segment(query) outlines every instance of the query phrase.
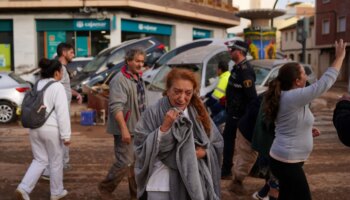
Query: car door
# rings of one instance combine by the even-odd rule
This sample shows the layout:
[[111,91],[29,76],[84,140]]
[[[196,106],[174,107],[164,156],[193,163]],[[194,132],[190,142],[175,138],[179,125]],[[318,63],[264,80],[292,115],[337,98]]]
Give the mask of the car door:
[[226,50],[222,50],[218,52],[213,54],[212,55],[205,63],[204,62],[202,74],[201,89],[200,96],[204,96],[208,93],[214,90],[217,84],[218,80],[217,71],[219,62],[223,60],[224,61],[225,61],[230,64],[228,65],[233,65],[230,57],[227,51]]

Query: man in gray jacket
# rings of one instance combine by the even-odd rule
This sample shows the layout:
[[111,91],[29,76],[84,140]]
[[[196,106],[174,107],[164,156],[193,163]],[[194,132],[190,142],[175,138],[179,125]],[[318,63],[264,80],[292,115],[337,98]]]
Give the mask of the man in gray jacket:
[[121,181],[125,175],[128,175],[129,184],[129,188],[131,199],[136,199],[136,185],[134,173],[134,167],[135,157],[133,149],[133,138],[135,125],[140,118],[142,113],[145,109],[147,104],[145,86],[141,76],[141,68],[144,66],[145,54],[142,50],[136,49],[132,49],[126,53],[125,60],[126,65],[122,67],[121,71],[113,78],[109,85],[110,90],[109,101],[109,109],[107,127],[107,132],[114,135],[114,145],[116,161],[111,167],[107,175],[103,181],[99,183],[98,188],[102,198],[112,198],[112,193]]

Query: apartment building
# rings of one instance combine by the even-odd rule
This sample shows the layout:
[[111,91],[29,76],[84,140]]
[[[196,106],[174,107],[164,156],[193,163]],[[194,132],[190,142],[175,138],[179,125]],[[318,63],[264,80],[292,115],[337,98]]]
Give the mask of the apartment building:
[[[302,54],[302,44],[298,42],[297,41],[297,24],[296,22],[294,23],[281,29],[280,28],[281,36],[281,52],[285,55],[286,55],[288,59],[293,60],[299,62],[301,62]],[[310,17],[308,17],[309,24],[309,28],[307,38],[306,37],[305,58],[304,63],[309,64],[311,65],[315,73],[318,74],[318,70],[319,62],[318,58],[320,51],[317,47],[316,49],[315,40],[315,29],[314,16]]]
[[75,45],[77,57],[93,56],[106,47],[117,45],[126,40],[149,36],[153,36],[162,42],[169,49],[196,39],[212,37],[217,38],[223,38],[227,37],[226,29],[239,25],[239,18],[233,14],[239,10],[232,6],[232,0],[105,0],[0,0],[0,70],[12,70],[17,71],[36,67],[38,60],[43,57],[53,58],[57,44],[61,42],[67,42]]
[[[350,0],[316,0],[316,46],[320,49],[319,62],[319,68],[320,72],[325,71],[327,67],[331,64],[335,56],[334,45],[334,41],[343,38],[346,42],[350,43],[350,13],[349,9],[350,5]],[[342,81],[349,81],[350,70],[350,46],[347,49],[347,55],[344,62],[344,65],[338,79]]]

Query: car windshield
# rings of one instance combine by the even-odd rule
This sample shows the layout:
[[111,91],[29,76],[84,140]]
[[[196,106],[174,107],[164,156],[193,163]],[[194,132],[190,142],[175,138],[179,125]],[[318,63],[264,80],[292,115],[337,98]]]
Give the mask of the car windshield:
[[122,45],[119,45],[115,47],[107,50],[99,54],[83,68],[83,72],[87,72],[87,73],[96,71],[106,60],[108,57],[112,52],[113,51],[121,46]]
[[256,79],[255,84],[257,85],[261,85],[265,79],[268,75],[270,71],[270,69],[255,65],[253,65],[253,69],[254,69],[256,75]]
[[169,72],[171,71],[172,67],[187,69],[189,69],[193,71],[197,74],[199,75],[199,80],[201,80],[202,64],[184,64],[180,65],[174,65],[170,67],[171,66],[166,65],[162,67],[155,77],[151,84],[151,87],[162,90],[165,90],[166,81],[166,77]]

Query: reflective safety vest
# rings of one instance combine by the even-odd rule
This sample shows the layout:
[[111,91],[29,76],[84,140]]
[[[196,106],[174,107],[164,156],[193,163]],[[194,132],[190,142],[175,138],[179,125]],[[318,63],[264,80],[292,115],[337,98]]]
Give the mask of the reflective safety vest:
[[226,89],[228,84],[228,80],[230,76],[230,72],[228,71],[226,71],[219,76],[219,80],[217,85],[213,93],[212,92],[212,97],[218,100],[224,97],[226,93]]

